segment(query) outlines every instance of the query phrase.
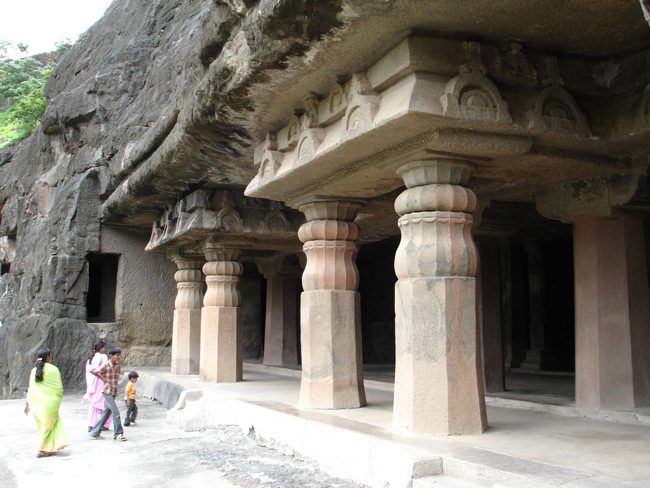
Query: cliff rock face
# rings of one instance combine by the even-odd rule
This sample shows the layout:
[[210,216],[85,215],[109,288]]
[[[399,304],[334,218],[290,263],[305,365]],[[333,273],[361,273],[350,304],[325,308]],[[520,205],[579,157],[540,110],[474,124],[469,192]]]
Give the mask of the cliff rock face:
[[[137,313],[126,313],[113,329],[103,331],[88,325],[86,304],[89,280],[88,255],[101,252],[113,252],[112,243],[129,241],[127,247],[144,249],[153,219],[161,213],[161,204],[211,178],[221,183],[243,187],[255,173],[251,165],[241,163],[250,151],[247,121],[251,108],[249,89],[272,68],[282,69],[286,57],[304,51],[308,43],[335,27],[339,3],[277,0],[199,0],[188,2],[177,0],[115,0],[106,13],[64,56],[47,86],[48,106],[41,125],[27,140],[0,153],[0,259],[6,272],[0,279],[0,398],[22,396],[38,348],[51,348],[67,388],[83,385],[83,360],[98,335],[106,335],[111,342],[123,347],[130,364],[168,365],[174,292],[173,267],[164,256],[130,257],[135,266],[146,259],[147,286],[159,291],[156,304],[133,303],[130,308],[145,307]],[[142,312],[148,305],[164,311],[164,320]],[[172,160],[179,170],[166,181],[164,169]],[[130,192],[134,199],[117,198]],[[129,176],[129,185],[120,185]]]

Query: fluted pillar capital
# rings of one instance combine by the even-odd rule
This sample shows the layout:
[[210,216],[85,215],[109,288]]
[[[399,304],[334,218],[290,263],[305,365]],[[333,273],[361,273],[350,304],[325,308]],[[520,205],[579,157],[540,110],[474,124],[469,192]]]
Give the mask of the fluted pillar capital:
[[359,282],[358,272],[355,261],[357,250],[355,242],[359,236],[359,228],[353,221],[363,204],[359,201],[324,199],[310,201],[299,206],[308,221],[300,227],[298,234],[299,239],[304,243],[303,249],[307,257],[307,263],[303,276],[303,287],[305,291],[322,289],[335,290],[356,290]]
[[241,254],[241,250],[223,247],[212,243],[207,243],[204,247],[204,251],[207,262],[203,266],[207,287],[203,302],[204,307],[238,307],[241,301],[241,299],[238,289],[239,278],[243,273],[244,269],[242,264],[238,260]]
[[472,163],[461,159],[445,158],[435,158],[414,161],[401,166],[397,172],[404,180],[407,189],[398,196],[395,202],[395,209],[400,216],[398,223],[403,237],[396,254],[395,268],[398,278],[410,278],[442,276],[475,276],[478,262],[476,249],[471,234],[473,219],[471,213],[478,207],[478,200],[471,190],[461,185],[466,184],[474,167]]
[[187,257],[179,255],[173,255],[169,257],[175,264],[178,270],[200,270],[204,264],[204,260],[198,257]]
[[241,255],[241,250],[224,246],[222,245],[211,242],[206,242],[203,248],[204,254],[207,261],[237,261]]
[[299,203],[298,209],[305,215],[307,221],[321,220],[353,221],[359,209],[363,206],[363,202],[359,200],[343,200],[324,198],[316,198]]

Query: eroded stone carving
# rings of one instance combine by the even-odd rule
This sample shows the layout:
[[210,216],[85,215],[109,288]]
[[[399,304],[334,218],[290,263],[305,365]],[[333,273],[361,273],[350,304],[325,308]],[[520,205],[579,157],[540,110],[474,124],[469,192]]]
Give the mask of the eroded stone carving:
[[522,51],[522,45],[518,43],[511,43],[508,50],[498,54],[494,62],[494,67],[495,75],[501,80],[509,84],[527,86],[535,86],[537,82],[537,71]]
[[616,207],[624,205],[633,198],[639,186],[641,175],[645,173],[645,168],[638,168],[630,174],[601,177],[585,180],[561,183],[553,188],[536,195],[536,206],[539,213],[548,218],[560,220],[569,223],[581,216],[587,215],[598,216],[610,216]]
[[461,66],[459,75],[453,78],[447,83],[444,95],[440,98],[444,116],[480,121],[492,122],[511,123],[512,119],[509,113],[507,103],[503,100],[497,87],[490,79],[485,76],[487,71],[484,65],[475,63],[468,63]]
[[282,211],[278,210],[274,210],[266,214],[264,218],[264,226],[268,232],[291,232],[292,228],[291,224],[286,216]]
[[[303,220],[299,213],[290,209],[278,202],[245,197],[240,193],[229,190],[217,190],[199,189],[186,196],[167,208],[163,215],[153,222],[150,240],[146,247],[147,250],[168,251],[175,251],[193,242],[202,241],[217,233],[222,240],[236,241],[245,248],[254,247],[259,237],[267,241],[276,239],[281,248],[299,246],[295,233],[296,229]],[[246,239],[255,236],[253,240]]]
[[635,119],[635,124],[642,126],[650,126],[650,84],[647,84],[643,92],[636,112]]
[[341,84],[336,83],[332,88],[329,94],[319,105],[319,123],[324,126],[332,123],[342,117],[345,112],[347,105],[347,95],[344,88]]
[[242,230],[243,226],[243,220],[240,214],[235,209],[231,208],[224,208],[219,211],[217,215],[217,228],[222,230],[235,232]]
[[314,158],[318,149],[322,142],[326,132],[322,129],[305,129],[300,139],[297,150],[297,159],[298,163],[303,164]]
[[355,137],[361,133],[366,131],[372,126],[374,117],[379,107],[380,97],[373,93],[369,81],[364,73],[355,73],[350,82],[350,101],[347,107],[344,118],[344,129],[341,135],[341,141]]
[[585,115],[581,111],[573,97],[563,88],[557,84],[543,90],[536,98],[531,108],[526,112],[529,119],[528,128],[543,131],[565,132],[575,134],[584,137],[589,137],[590,132]]

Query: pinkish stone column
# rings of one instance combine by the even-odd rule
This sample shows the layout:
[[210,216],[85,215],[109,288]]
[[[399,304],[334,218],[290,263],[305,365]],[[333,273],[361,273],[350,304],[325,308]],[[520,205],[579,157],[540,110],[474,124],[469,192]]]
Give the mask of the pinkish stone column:
[[263,363],[267,365],[274,365],[278,366],[298,364],[298,339],[297,306],[298,282],[300,269],[292,270],[285,269],[281,261],[276,258],[264,258],[257,261],[258,268],[266,280],[266,303],[264,349]]
[[632,408],[650,406],[650,310],[644,234],[642,218],[628,215],[619,217],[582,217],[574,221],[574,247],[576,334],[576,406],[586,408]]
[[203,250],[207,261],[203,267],[207,288],[203,301],[201,316],[201,332],[200,377],[203,382],[234,382],[242,380],[243,353],[242,328],[242,314],[240,306],[240,295],[238,289],[239,277],[243,272],[243,266],[238,260],[240,254],[239,250],[227,249],[208,243]]
[[174,276],[177,283],[177,293],[174,312],[171,353],[171,373],[176,374],[191,374],[199,372],[200,354],[201,310],[204,288],[204,284],[201,269],[203,264],[201,260],[178,257],[172,258],[178,269]]
[[393,425],[396,430],[428,435],[469,434],[482,432],[487,426],[483,389],[477,352],[476,300],[475,277],[477,266],[477,253],[471,234],[472,214],[478,204],[474,193],[465,187],[473,167],[470,163],[455,159],[440,158],[410,162],[400,167],[397,172],[403,179],[407,188],[396,200],[395,208],[400,217],[398,221],[402,237],[395,256],[395,269],[398,279],[395,290],[396,330],[396,362]]
[[334,409],[359,407],[366,404],[362,373],[360,317],[360,298],[357,290],[359,278],[355,260],[357,252],[355,241],[359,234],[358,227],[353,221],[361,204],[357,202],[341,201],[316,201],[299,206],[308,221],[300,227],[298,235],[302,242],[307,261],[302,280],[304,290],[301,296],[301,333],[302,375],[300,393],[300,406],[307,408]]

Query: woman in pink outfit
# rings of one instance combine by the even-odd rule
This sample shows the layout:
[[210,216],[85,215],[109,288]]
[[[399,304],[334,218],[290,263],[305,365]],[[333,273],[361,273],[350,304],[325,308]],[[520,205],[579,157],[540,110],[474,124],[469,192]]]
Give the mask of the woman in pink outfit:
[[[105,342],[100,340],[94,346],[85,366],[87,390],[83,400],[90,404],[88,418],[89,432],[99,420],[104,410],[104,399],[103,395],[104,381],[90,372],[91,370],[99,368],[109,361],[106,352],[106,346]],[[105,430],[110,425],[113,417],[109,417],[104,426]]]

